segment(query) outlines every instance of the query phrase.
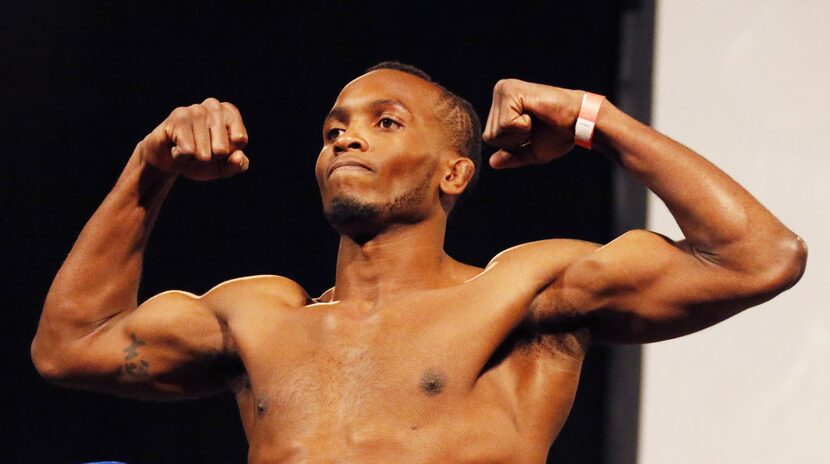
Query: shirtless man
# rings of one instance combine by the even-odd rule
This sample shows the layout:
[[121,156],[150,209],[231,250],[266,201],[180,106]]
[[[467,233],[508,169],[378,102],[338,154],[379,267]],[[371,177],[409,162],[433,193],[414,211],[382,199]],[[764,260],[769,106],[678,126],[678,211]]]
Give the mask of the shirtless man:
[[[629,231],[605,246],[576,240],[555,239],[525,244],[499,253],[483,270],[451,259],[442,249],[448,214],[479,168],[478,124],[468,105],[416,69],[386,63],[347,84],[325,121],[316,172],[326,216],[340,234],[335,284],[319,298],[311,299],[299,284],[280,276],[255,276],[228,281],[199,296],[180,291],[165,292],[139,304],[136,297],[145,243],[163,200],[177,176],[207,181],[247,170],[246,130],[236,107],[211,98],[190,107],[177,108],[136,147],[116,185],[83,230],[50,288],[31,352],[41,376],[56,384],[139,398],[172,399],[210,395],[230,388],[235,394],[248,442],[250,463],[449,463],[542,463],[570,411],[585,353],[591,343],[645,343],[696,332],[771,298],[796,283],[805,269],[806,245],[731,178],[691,150],[630,118],[606,100],[600,107],[593,144],[657,194],[669,207],[687,238],[677,242],[644,230]],[[488,160],[494,169],[548,162],[570,151],[584,92],[512,80],[497,82],[483,139],[502,149]]]

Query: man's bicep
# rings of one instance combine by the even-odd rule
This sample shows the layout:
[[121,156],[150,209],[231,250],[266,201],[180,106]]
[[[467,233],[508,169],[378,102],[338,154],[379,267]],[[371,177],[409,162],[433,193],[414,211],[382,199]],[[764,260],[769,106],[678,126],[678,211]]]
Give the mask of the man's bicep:
[[231,361],[228,351],[228,340],[226,327],[201,298],[184,292],[171,291],[153,297],[135,309],[126,311],[103,323],[92,332],[72,343],[65,356],[77,358],[64,361],[71,371],[66,373],[64,383],[69,386],[112,393],[122,396],[152,399],[173,399],[203,396],[225,389],[224,379]]
[[592,331],[592,339],[599,341],[625,343],[645,343],[673,338],[695,332],[721,321],[765,299],[754,292],[755,285],[744,275],[721,266],[695,251],[686,241],[676,242],[656,233],[634,229],[572,264],[555,284],[559,291],[559,300],[563,305],[583,314]]

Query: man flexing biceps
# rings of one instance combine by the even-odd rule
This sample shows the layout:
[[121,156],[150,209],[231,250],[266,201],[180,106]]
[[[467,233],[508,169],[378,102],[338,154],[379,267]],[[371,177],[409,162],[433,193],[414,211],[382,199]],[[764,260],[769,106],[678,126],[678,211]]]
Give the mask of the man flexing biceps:
[[[279,276],[256,276],[228,281],[200,296],[171,290],[137,305],[136,297],[144,246],[165,195],[178,175],[204,181],[241,172],[248,168],[245,127],[235,106],[212,99],[175,111],[137,146],[116,186],[87,224],[51,286],[31,352],[38,371],[53,383],[140,398],[172,399],[207,395],[229,388],[234,392],[250,447],[249,462],[543,462],[571,408],[585,352],[592,342],[649,342],[684,335],[717,323],[792,286],[803,275],[806,246],[732,179],[694,152],[626,116],[606,100],[598,109],[593,144],[664,199],[687,237],[679,243],[643,230],[629,232],[605,246],[576,240],[549,240],[522,245],[500,253],[483,269],[457,262],[443,251],[447,217],[480,168],[480,126],[470,105],[412,66],[384,62],[346,85],[325,120],[316,171],[326,218],[341,235],[334,286],[313,300],[297,283]],[[490,158],[491,167],[502,168],[547,162],[571,149],[584,92],[506,79],[497,83],[484,139],[502,149]]]

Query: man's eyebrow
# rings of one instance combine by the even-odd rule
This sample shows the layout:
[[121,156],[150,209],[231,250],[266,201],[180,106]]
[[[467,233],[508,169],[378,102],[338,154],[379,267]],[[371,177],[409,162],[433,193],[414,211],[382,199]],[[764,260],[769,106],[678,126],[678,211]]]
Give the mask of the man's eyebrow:
[[[397,99],[378,99],[371,102],[366,106],[371,109],[375,109],[379,107],[390,106],[395,106],[411,114],[411,112],[407,106],[401,101]],[[333,108],[327,115],[324,120],[328,120],[333,119],[343,121],[348,119],[349,114],[349,110],[347,107],[339,106]]]
[[334,107],[326,116],[323,121],[327,121],[333,119],[341,121],[348,119],[348,112],[345,107]]
[[400,108],[409,113],[412,113],[407,106],[401,101],[397,99],[379,99],[375,100],[368,105],[371,108],[375,108],[385,106],[396,106]]

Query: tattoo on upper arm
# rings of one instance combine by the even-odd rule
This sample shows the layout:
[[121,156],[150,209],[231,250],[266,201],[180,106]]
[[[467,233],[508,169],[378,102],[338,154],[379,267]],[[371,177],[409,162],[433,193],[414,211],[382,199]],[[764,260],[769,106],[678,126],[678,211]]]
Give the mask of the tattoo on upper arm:
[[126,353],[125,360],[130,360],[138,356],[137,351],[138,347],[146,345],[146,342],[142,341],[143,340],[138,339],[135,333],[130,333],[130,337],[132,341],[130,345],[122,350]]
[[149,362],[142,359],[133,360],[139,356],[138,349],[140,347],[146,345],[146,342],[138,338],[135,333],[130,333],[131,344],[122,350],[125,354],[124,358],[125,362],[122,367],[122,371],[129,376],[135,378],[144,378],[149,376]]

